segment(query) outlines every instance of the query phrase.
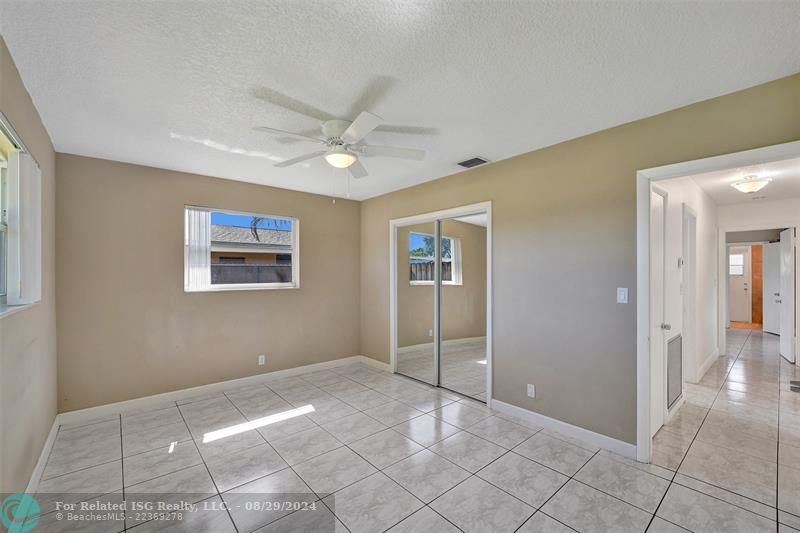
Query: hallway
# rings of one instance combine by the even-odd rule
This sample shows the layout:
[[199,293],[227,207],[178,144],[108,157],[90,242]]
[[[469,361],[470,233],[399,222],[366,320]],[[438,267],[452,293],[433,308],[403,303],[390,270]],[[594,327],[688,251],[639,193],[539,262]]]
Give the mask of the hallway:
[[[709,369],[698,384],[686,384],[686,401],[674,418],[657,433],[653,441],[653,463],[675,472],[672,485],[695,489],[694,498],[707,500],[703,507],[717,507],[716,519],[724,515],[732,522],[721,530],[743,531],[743,521],[759,520],[755,515],[778,520],[780,533],[800,530],[800,394],[789,391],[789,380],[800,379],[800,371],[778,355],[778,337],[756,331],[729,329],[727,336],[727,351]],[[692,509],[685,507],[685,527],[695,530],[720,530],[721,524],[701,524],[704,518],[711,520],[710,516],[696,512],[696,501]],[[669,493],[661,507],[668,503]],[[699,492],[712,497],[705,499]]]

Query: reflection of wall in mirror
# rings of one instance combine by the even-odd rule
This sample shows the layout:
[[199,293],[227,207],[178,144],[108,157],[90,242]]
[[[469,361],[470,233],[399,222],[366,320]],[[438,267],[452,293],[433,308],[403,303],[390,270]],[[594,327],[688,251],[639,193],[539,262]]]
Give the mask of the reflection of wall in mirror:
[[[442,321],[443,339],[447,340],[486,336],[486,227],[452,220],[443,220],[441,234],[461,239],[462,285],[442,285]],[[432,285],[410,285],[409,280],[409,232],[434,234],[433,222],[397,228],[397,312],[398,322],[397,327],[398,347],[412,346],[432,342],[431,331],[433,327],[433,304],[434,290]]]

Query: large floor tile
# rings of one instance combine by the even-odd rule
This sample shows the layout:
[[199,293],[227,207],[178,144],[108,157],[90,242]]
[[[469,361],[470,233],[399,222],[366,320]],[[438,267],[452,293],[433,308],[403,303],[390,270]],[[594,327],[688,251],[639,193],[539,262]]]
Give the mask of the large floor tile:
[[666,495],[656,514],[661,517],[690,531],[714,533],[774,533],[776,529],[775,521],[734,506],[712,497],[677,484],[672,484],[668,490]]
[[569,476],[573,475],[592,457],[593,453],[574,445],[539,432],[515,448],[515,452],[537,462]]
[[598,454],[594,457],[575,475],[575,479],[622,500],[650,513],[655,513],[657,507],[669,485],[669,481],[604,457]]
[[636,532],[644,532],[650,521],[652,515],[642,510],[577,481],[572,480],[542,507],[542,511],[563,523],[583,533],[607,533],[613,531]]
[[131,433],[148,430],[157,427],[172,424],[183,421],[182,415],[176,406],[173,406],[152,411],[132,413],[127,413],[122,415],[122,429],[124,433]]
[[162,520],[152,520],[128,529],[132,533],[237,533],[228,513],[223,506],[223,502],[217,495],[197,504],[196,509],[181,513],[181,517],[172,521]]
[[[72,513],[53,512],[39,516],[37,521],[28,520],[21,529],[12,529],[14,533],[32,531],[40,533],[118,533],[125,530],[125,521],[122,513],[105,513],[101,516],[81,518],[79,513],[74,513],[74,517],[69,515]],[[122,504],[123,500],[121,492],[88,499],[85,504],[99,509],[103,506],[113,506],[118,509]],[[1,524],[0,530],[6,531]]]
[[382,469],[422,450],[423,447],[392,429],[385,430],[349,444],[349,447],[377,468]]
[[144,431],[132,433],[123,433],[122,438],[122,446],[123,456],[126,457],[152,450],[169,446],[172,442],[181,442],[189,440],[192,438],[186,425],[183,421],[179,422],[157,427]]
[[447,423],[442,420],[429,415],[419,416],[398,424],[392,428],[424,447],[428,447],[442,440],[459,432],[459,429]]
[[326,504],[346,526],[351,533],[367,533],[384,531],[400,522],[415,512],[423,506],[422,502],[406,491],[383,473],[378,472],[324,499]]
[[433,445],[429,449],[435,453],[444,457],[459,466],[473,473],[476,472],[507,452],[506,449],[481,438],[466,432],[460,432]]
[[241,451],[228,457],[220,457],[206,463],[220,493],[232,488],[249,482],[253,480],[284,468],[288,465],[269,444],[265,443]]
[[[165,504],[171,506],[188,506],[216,495],[217,491],[205,465],[197,465],[156,478],[128,487],[125,492],[126,501],[134,508],[146,509],[149,505],[156,509],[158,505]],[[126,527],[130,528],[149,519],[145,513],[127,513],[126,518]]]
[[775,508],[770,506],[714,485],[678,473],[675,477],[674,482],[678,484],[731,504],[743,509],[765,517],[769,519],[774,519],[775,515]]
[[49,457],[41,479],[46,479],[120,459],[122,451],[119,432],[115,435],[99,437],[95,440],[85,439],[57,439]]
[[449,533],[460,533],[460,530],[437,513],[430,508],[426,506],[405,519],[395,526],[388,530],[388,533],[420,533],[424,532]]
[[778,479],[779,483],[778,490],[778,508],[784,511],[800,516],[800,464],[796,464],[797,468],[792,467],[785,465],[779,465]]
[[246,449],[263,444],[265,441],[261,435],[255,430],[250,430],[207,442],[205,442],[201,439],[196,440],[199,451],[205,461],[213,461],[220,458],[229,457]]
[[671,523],[658,517],[654,517],[653,520],[647,530],[647,533],[692,533],[687,530],[681,527]]
[[568,481],[568,477],[512,452],[501,457],[478,472],[478,476],[532,506],[538,508]]
[[342,446],[344,445],[321,427],[315,427],[272,442],[270,443],[289,465],[297,464]]
[[255,533],[348,533],[348,531],[344,526],[324,504],[318,503],[307,508],[301,509],[279,519],[264,527],[257,530]]
[[359,412],[322,425],[323,428],[330,433],[340,441],[346,444],[359,440],[365,437],[379,432],[387,428],[385,425],[366,415]]
[[516,533],[572,533],[576,530],[572,529],[540,511],[532,516]]
[[435,500],[430,504],[433,509],[466,533],[483,533],[491,531],[514,531],[532,515],[535,509],[502,491],[478,477],[473,476]]
[[[222,497],[229,509],[234,522],[239,532],[250,532],[267,525],[289,514],[295,509],[311,505],[318,500],[317,496],[292,469],[287,468],[223,493]],[[269,505],[262,504],[270,501]]]
[[431,411],[431,415],[441,419],[454,426],[464,429],[474,425],[490,416],[485,410],[479,409],[462,402],[453,402],[438,409]]
[[355,408],[362,411],[368,409],[380,406],[393,401],[392,399],[376,391],[370,389],[352,394],[346,395],[339,397],[342,401]]
[[469,477],[470,473],[440,456],[428,450],[423,450],[401,461],[386,469],[384,473],[390,477],[423,502],[428,503],[452,488]]
[[467,431],[482,438],[508,449],[512,449],[537,432],[538,431],[509,421],[497,416],[491,416],[469,427]]
[[269,442],[280,439],[317,426],[315,422],[303,415],[302,415],[275,422],[261,426],[256,430]]
[[201,464],[203,461],[193,441],[185,441],[179,443],[126,458],[123,464],[125,485],[129,486],[185,468]]
[[683,474],[718,486],[769,505],[776,505],[777,464],[765,461],[738,451],[698,441],[694,441],[680,468],[679,472]]
[[341,447],[293,466],[296,473],[318,494],[332,493],[366,477],[376,472],[375,468],[347,447]]
[[388,426],[396,425],[422,415],[424,413],[408,405],[392,399],[390,402],[364,410],[365,414]]
[[36,493],[36,498],[40,505],[42,513],[54,510],[56,502],[76,502],[86,500],[92,497],[119,491],[123,488],[121,460],[111,462],[40,481]]

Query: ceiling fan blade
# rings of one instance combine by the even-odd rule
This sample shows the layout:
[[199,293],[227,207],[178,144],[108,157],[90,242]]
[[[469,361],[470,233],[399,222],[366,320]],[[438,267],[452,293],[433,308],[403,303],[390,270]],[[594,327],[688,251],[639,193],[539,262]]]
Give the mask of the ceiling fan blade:
[[264,86],[255,86],[252,90],[252,95],[261,100],[294,112],[317,120],[322,122],[336,118],[328,113],[309,104],[284,94],[274,89]]
[[325,144],[325,141],[321,139],[297,133],[290,132],[282,130],[264,126],[259,126],[259,127],[252,128],[256,131],[288,136],[299,139],[320,144]]
[[345,131],[342,135],[342,140],[347,144],[354,144],[358,142],[383,122],[383,118],[363,110]]
[[359,160],[356,160],[356,162],[349,166],[348,169],[353,178],[359,179],[366,177],[368,173],[364,166],[363,166]]
[[286,167],[308,160],[324,155],[327,151],[319,151],[307,154],[290,159],[277,163],[273,166],[278,167]]
[[383,156],[390,157],[414,160],[423,160],[426,154],[424,150],[381,146],[373,146],[365,145],[360,148],[360,151],[367,155]]

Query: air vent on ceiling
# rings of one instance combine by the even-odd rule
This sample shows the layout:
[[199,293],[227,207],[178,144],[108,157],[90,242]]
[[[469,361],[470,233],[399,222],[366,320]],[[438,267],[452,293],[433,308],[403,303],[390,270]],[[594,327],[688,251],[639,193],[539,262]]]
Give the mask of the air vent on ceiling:
[[478,156],[456,163],[460,166],[467,168],[472,168],[489,162],[488,159],[481,157]]

